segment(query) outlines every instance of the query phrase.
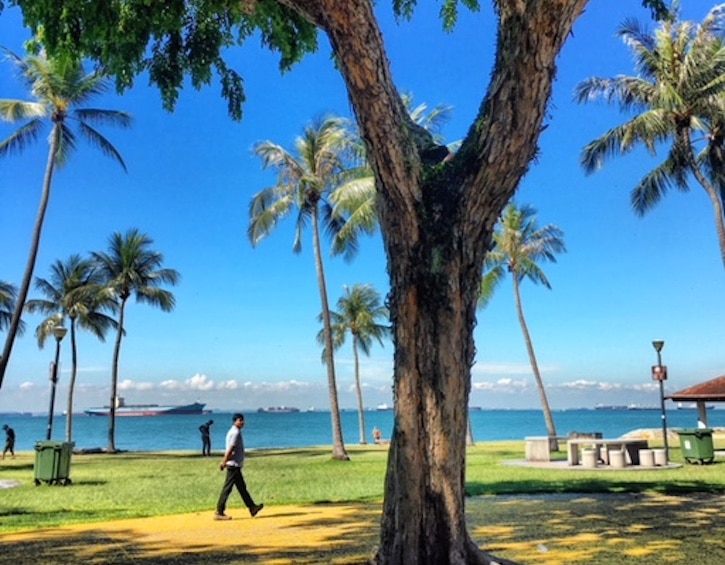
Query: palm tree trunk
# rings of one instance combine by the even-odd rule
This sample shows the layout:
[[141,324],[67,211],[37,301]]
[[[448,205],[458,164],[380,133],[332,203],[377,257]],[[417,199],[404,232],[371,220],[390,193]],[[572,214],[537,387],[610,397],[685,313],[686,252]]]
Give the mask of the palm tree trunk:
[[66,418],[66,441],[70,443],[72,439],[73,407],[74,391],[77,374],[77,351],[75,327],[75,316],[70,316],[70,333],[72,353],[72,370],[69,384],[67,405]]
[[336,383],[334,360],[331,322],[321,250],[317,209],[312,213],[313,231],[313,241],[315,260],[322,308],[323,326],[325,345],[326,363],[328,379],[333,436],[333,445],[332,458],[340,460],[350,460],[345,448],[343,438]]
[[43,188],[34,226],[30,249],[24,275],[18,293],[17,301],[14,309],[0,361],[0,387],[1,389],[14,342],[20,325],[22,312],[24,308],[32,279],[37,257],[45,217],[50,196],[54,167],[59,144],[60,128],[56,124],[51,132],[50,145],[44,178]]
[[466,445],[469,446],[474,446],[475,442],[473,434],[471,421],[470,416],[470,412],[468,415],[467,424]]
[[687,152],[689,163],[696,179],[706,192],[711,201],[714,210],[716,230],[723,264],[725,267],[725,213],[720,193],[714,188],[712,184],[703,173],[701,169],[698,165],[692,149],[691,137],[688,129],[683,134],[685,146],[689,148]]
[[545,388],[541,377],[530,335],[524,316],[519,286],[519,280],[515,273],[512,273],[515,299],[518,317],[524,338],[529,358],[536,382],[541,401],[549,439],[550,450],[554,451],[558,451],[558,440],[553,418],[546,394]]
[[115,441],[115,433],[116,405],[119,361],[122,338],[124,330],[125,307],[128,297],[123,296],[121,300],[118,325],[118,330],[114,348],[112,372],[111,395],[109,407],[109,420],[108,445],[107,452],[112,453],[116,452]]
[[359,422],[360,442],[361,446],[367,444],[366,433],[363,398],[360,380],[359,365],[359,354],[358,349],[357,338],[353,333],[353,347],[355,371],[355,378],[358,404]]

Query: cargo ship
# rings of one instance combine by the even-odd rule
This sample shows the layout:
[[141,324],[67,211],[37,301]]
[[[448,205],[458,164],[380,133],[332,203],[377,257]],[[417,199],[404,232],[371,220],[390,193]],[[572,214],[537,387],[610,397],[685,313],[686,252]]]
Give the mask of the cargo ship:
[[299,408],[286,406],[273,406],[265,408],[263,407],[258,408],[257,413],[295,413],[300,412]]
[[[120,417],[145,417],[169,415],[192,415],[209,413],[210,411],[204,410],[205,404],[196,402],[191,404],[183,405],[134,404],[126,404],[123,398],[118,397],[116,404],[115,416]],[[110,416],[110,406],[104,406],[102,407],[94,407],[84,410],[84,413],[90,416]]]

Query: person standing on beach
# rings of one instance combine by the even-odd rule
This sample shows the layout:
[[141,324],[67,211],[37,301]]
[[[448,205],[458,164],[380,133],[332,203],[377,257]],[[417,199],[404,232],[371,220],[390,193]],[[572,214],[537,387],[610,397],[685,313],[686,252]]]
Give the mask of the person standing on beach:
[[243,439],[241,431],[245,423],[244,415],[236,412],[233,416],[233,424],[226,436],[226,448],[220,470],[226,470],[226,478],[217,503],[216,512],[214,516],[214,520],[231,520],[232,518],[225,514],[226,504],[233,487],[236,487],[244,503],[247,507],[252,517],[256,516],[262,509],[264,505],[255,503],[248,491],[243,477],[242,470],[245,455]]
[[213,420],[210,420],[198,427],[201,434],[202,442],[202,456],[211,456],[211,433],[210,429],[214,422]]
[[2,455],[2,459],[5,459],[6,453],[10,453],[12,458],[15,458],[14,448],[15,442],[15,433],[13,429],[6,424],[2,426],[6,434],[6,440],[4,448]]

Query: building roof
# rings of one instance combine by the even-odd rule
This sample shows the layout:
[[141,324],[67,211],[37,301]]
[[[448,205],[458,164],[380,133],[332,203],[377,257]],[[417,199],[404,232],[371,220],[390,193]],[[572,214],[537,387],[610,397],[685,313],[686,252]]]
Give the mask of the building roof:
[[666,397],[674,401],[718,401],[725,402],[725,375],[696,385],[672,394]]

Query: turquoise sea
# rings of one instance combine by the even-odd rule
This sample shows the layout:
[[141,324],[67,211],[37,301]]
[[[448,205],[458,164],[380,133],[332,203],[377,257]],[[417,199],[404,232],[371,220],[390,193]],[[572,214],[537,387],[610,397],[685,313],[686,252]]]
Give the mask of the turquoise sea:
[[[212,412],[211,414],[188,416],[126,417],[116,419],[116,447],[124,451],[191,450],[202,449],[198,427],[208,419],[216,421],[212,428],[212,449],[221,451],[226,433],[230,426],[232,414],[228,412]],[[246,411],[245,442],[247,449],[298,447],[331,445],[331,414],[324,411],[289,413],[262,413]],[[659,410],[601,410],[578,409],[555,411],[554,417],[558,435],[567,435],[571,432],[602,432],[605,437],[617,437],[635,429],[648,428],[661,429],[661,415]],[[474,441],[519,440],[525,437],[547,435],[541,410],[483,410],[470,411]],[[46,439],[48,418],[42,415],[0,414],[0,425],[7,424],[14,428],[17,436],[16,451],[32,451],[37,441]],[[79,415],[73,417],[73,439],[76,449],[106,448],[108,441],[108,418]],[[367,440],[372,443],[372,430],[375,425],[382,431],[384,438],[389,438],[393,423],[393,411],[365,411]],[[341,413],[345,444],[359,444],[358,411],[348,410]],[[673,410],[667,412],[668,428],[694,428],[697,423],[697,413],[693,410]],[[65,415],[54,417],[52,440],[65,440]],[[709,426],[714,427],[725,427],[725,409],[708,410]],[[0,428],[0,441],[5,439]]]

